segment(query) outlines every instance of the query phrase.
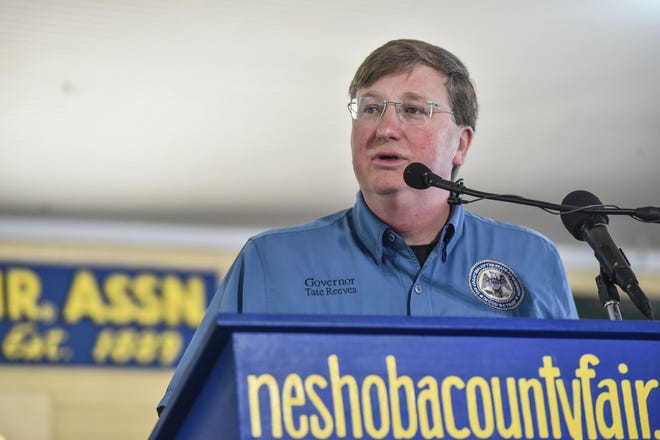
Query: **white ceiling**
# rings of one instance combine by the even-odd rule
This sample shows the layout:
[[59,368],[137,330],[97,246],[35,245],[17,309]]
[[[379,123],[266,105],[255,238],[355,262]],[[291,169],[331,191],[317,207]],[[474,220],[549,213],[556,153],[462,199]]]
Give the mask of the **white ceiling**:
[[[471,70],[480,98],[481,110],[476,139],[461,174],[469,188],[557,202],[574,189],[589,189],[606,202],[629,208],[649,205],[660,206],[660,2],[653,0],[530,1],[526,0],[470,1],[419,0],[414,2],[341,0],[322,2],[303,0],[217,1],[137,0],[93,1],[71,0],[0,0],[0,215],[11,218],[133,220],[221,226],[269,227],[305,221],[351,205],[357,189],[350,162],[347,87],[357,66],[372,49],[391,39],[404,37],[429,40],[458,54]],[[534,227],[559,243],[573,242],[558,218],[537,209],[491,202],[469,205],[479,213]],[[639,223],[627,218],[611,218],[611,232],[622,248],[660,249],[660,226]]]

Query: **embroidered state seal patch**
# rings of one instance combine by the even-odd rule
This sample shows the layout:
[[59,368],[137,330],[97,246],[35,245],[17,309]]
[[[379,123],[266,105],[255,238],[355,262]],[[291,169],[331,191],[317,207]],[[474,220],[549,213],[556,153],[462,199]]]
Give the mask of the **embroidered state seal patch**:
[[469,276],[469,281],[470,287],[474,295],[483,303],[493,308],[500,310],[510,310],[514,309],[520,305],[524,296],[524,289],[518,277],[511,268],[500,262],[492,260],[483,260],[478,262],[470,269]]

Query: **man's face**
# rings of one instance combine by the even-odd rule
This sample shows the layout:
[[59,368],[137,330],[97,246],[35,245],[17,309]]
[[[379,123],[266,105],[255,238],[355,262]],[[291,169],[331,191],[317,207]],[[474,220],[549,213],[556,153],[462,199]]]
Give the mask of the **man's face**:
[[[394,105],[388,104],[384,114],[380,120],[353,120],[351,140],[353,168],[363,194],[368,198],[373,195],[390,195],[406,191],[418,191],[407,186],[403,179],[403,173],[407,165],[414,162],[420,162],[426,165],[435,173],[449,180],[453,165],[462,165],[472,137],[472,129],[468,127],[460,127],[456,125],[451,114],[435,110],[432,117],[420,125],[416,125],[405,122],[397,115]],[[444,109],[451,109],[444,75],[427,66],[418,66],[411,71],[382,77],[370,86],[357,90],[357,99],[367,96],[374,97],[378,100],[401,102],[415,97],[434,102]]]

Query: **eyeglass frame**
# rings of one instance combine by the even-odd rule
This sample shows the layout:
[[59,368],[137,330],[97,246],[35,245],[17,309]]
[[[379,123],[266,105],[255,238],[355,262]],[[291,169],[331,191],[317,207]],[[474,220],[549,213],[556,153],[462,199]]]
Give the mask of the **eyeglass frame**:
[[[377,100],[376,103],[384,106],[378,118],[372,120],[375,121],[380,121],[385,114],[388,104],[393,104],[395,108],[395,112],[401,121],[409,124],[409,120],[404,120],[401,114],[401,107],[405,102],[401,102],[382,100]],[[419,121],[423,123],[432,118],[434,112],[434,108],[438,108],[437,113],[446,113],[454,116],[454,113],[450,110],[430,100],[424,100],[424,104],[429,105],[428,118],[425,117]],[[357,108],[358,101],[357,97],[351,100],[347,105],[347,107],[352,119],[356,121],[360,120],[357,109],[352,107],[354,104]]]

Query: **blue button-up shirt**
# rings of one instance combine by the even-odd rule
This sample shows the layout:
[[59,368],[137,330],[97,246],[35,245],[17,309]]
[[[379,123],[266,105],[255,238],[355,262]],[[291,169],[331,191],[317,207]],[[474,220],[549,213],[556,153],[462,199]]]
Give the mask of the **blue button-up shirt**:
[[414,253],[401,237],[372,213],[359,193],[354,207],[307,224],[266,232],[249,239],[220,285],[196,334],[183,356],[177,370],[182,369],[199,346],[201,337],[220,312],[380,315],[558,318],[577,318],[577,313],[562,263],[555,246],[545,237],[527,228],[503,223],[467,212],[460,206],[454,206],[449,220],[442,230],[438,243],[421,267]]

